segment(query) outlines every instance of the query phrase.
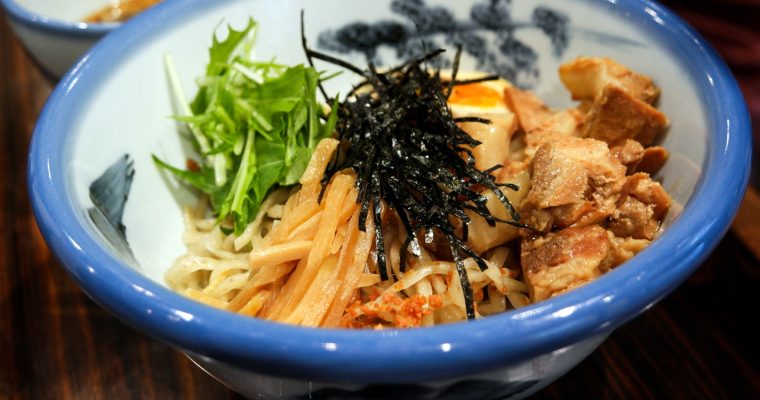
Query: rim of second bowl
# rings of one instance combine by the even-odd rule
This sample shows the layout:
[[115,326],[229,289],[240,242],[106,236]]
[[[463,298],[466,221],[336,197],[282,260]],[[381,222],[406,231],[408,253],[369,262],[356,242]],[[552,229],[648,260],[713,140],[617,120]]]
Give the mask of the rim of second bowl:
[[24,25],[33,28],[64,35],[83,37],[95,37],[105,35],[121,25],[123,23],[98,23],[76,22],[65,21],[54,17],[34,12],[19,4],[13,0],[0,0],[7,11],[8,16],[16,22]]
[[744,100],[727,66],[709,45],[681,19],[657,3],[645,0],[605,0],[605,4],[651,27],[668,46],[704,68],[697,78],[700,93],[716,102],[708,104],[711,128],[716,134],[710,136],[705,172],[686,208],[669,229],[632,260],[595,281],[563,295],[525,308],[469,322],[409,330],[357,331],[296,327],[242,316],[212,308],[186,298],[136,272],[107,252],[78,221],[69,197],[63,169],[62,147],[69,134],[59,128],[72,118],[77,103],[124,50],[191,14],[234,1],[170,0],[142,14],[94,47],[54,90],[39,119],[30,148],[28,179],[30,196],[37,222],[48,244],[77,283],[92,298],[126,322],[160,340],[186,350],[241,367],[276,376],[329,381],[380,382],[417,382],[479,373],[564,347],[596,334],[606,333],[639,314],[670,292],[695,270],[723,236],[736,212],[749,177],[751,142],[749,118]]

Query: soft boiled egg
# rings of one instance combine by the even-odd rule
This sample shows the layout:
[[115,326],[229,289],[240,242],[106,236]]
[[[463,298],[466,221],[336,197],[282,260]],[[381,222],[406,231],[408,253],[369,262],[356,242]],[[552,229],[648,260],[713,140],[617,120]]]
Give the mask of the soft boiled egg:
[[[477,117],[488,119],[490,124],[475,122],[460,122],[460,127],[472,137],[482,143],[472,149],[476,168],[486,170],[497,165],[503,165],[510,155],[510,141],[518,126],[518,121],[516,116],[507,105],[505,91],[512,86],[508,81],[501,79],[454,86],[448,100],[451,111],[454,118]],[[477,217],[474,211],[467,210],[466,214],[470,217],[467,244],[478,253],[516,238],[518,234],[518,229],[508,224],[497,224],[491,227],[485,219]],[[501,190],[513,204],[518,205],[526,195],[530,187],[528,172],[523,172],[515,176],[511,176],[509,181],[518,185],[521,189],[517,191],[505,189]],[[487,199],[486,206],[493,215],[503,219],[510,219],[507,211],[496,196],[491,190],[485,189],[481,192]],[[477,79],[485,74],[458,74],[457,80]],[[500,173],[496,171],[495,176],[502,177]]]
[[[449,98],[449,104],[454,114],[460,114],[475,113],[479,114],[488,113],[502,113],[505,111],[510,112],[506,102],[504,90],[512,86],[509,82],[499,77],[498,79],[468,84],[455,85]],[[457,72],[457,81],[464,81],[477,79],[487,76],[482,73],[477,73]],[[443,79],[450,79],[450,75],[448,76],[442,73]]]
[[[471,117],[478,117],[490,120],[490,125],[478,122],[463,122],[459,124],[462,129],[481,143],[472,149],[476,162],[476,169],[485,170],[503,164],[509,155],[511,136],[516,131],[518,125],[516,116],[507,105],[505,97],[505,90],[511,86],[509,82],[500,78],[495,80],[459,85],[455,85],[448,100],[451,111],[454,118]],[[457,73],[457,81],[476,79],[485,75],[481,73]]]

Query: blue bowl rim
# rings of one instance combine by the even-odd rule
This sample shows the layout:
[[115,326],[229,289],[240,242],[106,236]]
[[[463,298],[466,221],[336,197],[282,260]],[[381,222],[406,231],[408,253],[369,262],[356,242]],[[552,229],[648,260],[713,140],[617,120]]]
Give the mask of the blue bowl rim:
[[102,36],[122,25],[121,23],[97,23],[75,22],[64,21],[54,17],[37,13],[30,10],[24,7],[13,0],[0,0],[7,12],[9,17],[15,22],[31,28],[54,34],[81,37],[97,37]]
[[76,105],[78,88],[98,79],[102,66],[115,62],[123,46],[154,34],[162,26],[220,3],[200,0],[170,0],[142,14],[94,47],[54,90],[40,116],[30,145],[28,187],[35,217],[46,242],[73,278],[89,296],[126,322],[157,339],[187,351],[268,375],[334,382],[415,382],[475,374],[518,362],[567,346],[595,335],[603,335],[652,306],[686,279],[716,246],[735,215],[747,185],[751,155],[751,128],[746,106],[735,80],[721,58],[690,26],[664,7],[649,0],[606,0],[604,4],[651,27],[659,38],[702,67],[693,77],[706,100],[713,132],[701,181],[679,218],[654,243],[623,267],[615,269],[598,280],[558,297],[507,313],[470,322],[407,330],[355,331],[295,327],[236,315],[209,307],[183,297],[139,274],[110,254],[81,226],[69,197],[62,165],[67,134],[61,126],[76,113],[66,112]]

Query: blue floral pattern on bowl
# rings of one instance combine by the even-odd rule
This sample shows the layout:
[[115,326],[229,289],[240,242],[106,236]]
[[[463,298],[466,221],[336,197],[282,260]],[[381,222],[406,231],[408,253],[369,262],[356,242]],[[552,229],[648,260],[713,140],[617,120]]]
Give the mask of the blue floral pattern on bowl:
[[[563,56],[576,29],[572,26],[570,17],[566,13],[544,5],[535,5],[528,20],[519,20],[512,16],[512,0],[492,0],[471,4],[468,19],[457,18],[451,9],[443,6],[430,6],[423,0],[395,0],[390,3],[390,10],[403,20],[382,20],[370,23],[362,22],[353,22],[336,29],[327,30],[319,34],[318,45],[322,49],[343,54],[358,52],[364,55],[367,61],[377,65],[385,63],[379,53],[380,47],[388,47],[394,50],[396,59],[408,59],[420,56],[435,48],[458,46],[477,61],[477,69],[495,73],[523,88],[533,88],[541,77],[538,66],[539,52],[529,43],[516,35],[517,31],[528,29],[540,30],[551,42],[551,55],[558,59]],[[585,35],[626,45],[639,46],[638,42],[591,30],[580,30]],[[451,58],[440,57],[431,61],[435,67],[446,68],[451,67]]]

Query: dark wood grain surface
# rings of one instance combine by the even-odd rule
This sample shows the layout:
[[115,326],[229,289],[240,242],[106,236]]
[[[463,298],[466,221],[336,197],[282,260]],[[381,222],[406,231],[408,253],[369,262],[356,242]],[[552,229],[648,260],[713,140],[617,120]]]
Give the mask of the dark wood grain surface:
[[[75,285],[49,251],[34,222],[26,189],[26,158],[33,125],[53,85],[37,69],[12,34],[0,10],[0,399],[153,399],[218,399],[239,397],[194,366],[183,354],[130,328],[91,301]],[[602,346],[576,368],[535,397],[545,399],[590,398],[616,399],[683,398],[715,398],[738,399],[760,398],[760,276],[760,196],[751,191],[733,228],[697,273],[665,300],[612,334]]]

